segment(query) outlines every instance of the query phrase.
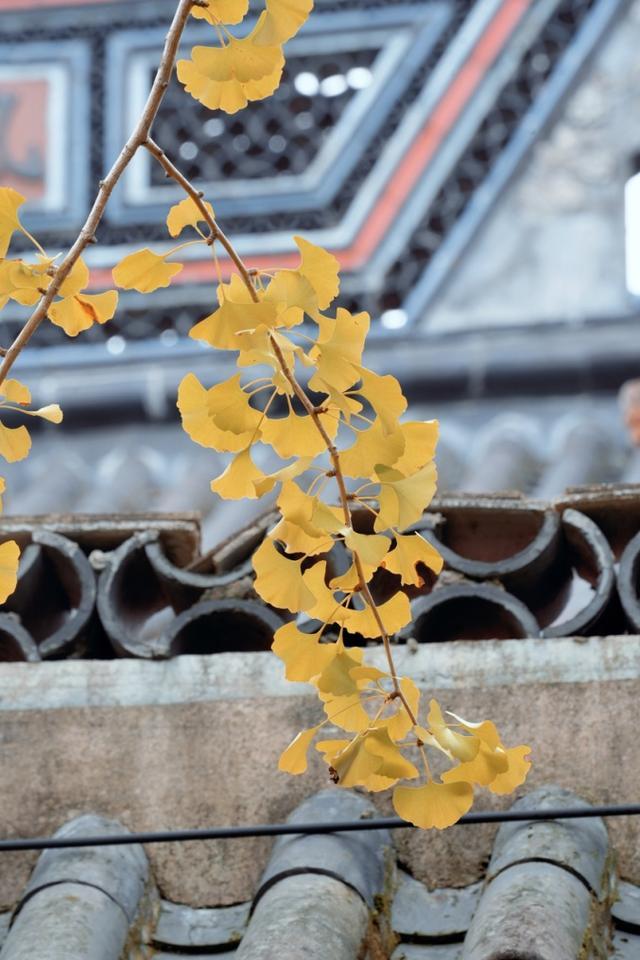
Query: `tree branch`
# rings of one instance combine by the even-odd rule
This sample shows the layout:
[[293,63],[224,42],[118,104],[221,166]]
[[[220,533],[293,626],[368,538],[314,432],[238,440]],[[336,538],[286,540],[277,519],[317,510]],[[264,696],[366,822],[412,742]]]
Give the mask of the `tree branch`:
[[146,141],[170,81],[181,37],[195,0],[180,0],[166,37],[162,57],[143,111],[137,124],[110,170],[102,181],[91,210],[76,240],[57,269],[49,286],[29,318],[8,349],[0,367],[0,386],[4,381],[16,359],[35,333],[45,318],[52,303],[62,284],[88,245],[95,242],[95,232],[101,220],[111,193],[137,151]]
[[259,298],[251,280],[249,271],[230,241],[209,212],[203,198],[202,192],[197,190],[172,162],[158,145],[152,139],[148,137],[144,143],[145,147],[164,169],[167,176],[175,181],[194,202],[198,208],[211,233],[210,241],[219,241],[236,267],[252,297],[254,302],[258,302]]

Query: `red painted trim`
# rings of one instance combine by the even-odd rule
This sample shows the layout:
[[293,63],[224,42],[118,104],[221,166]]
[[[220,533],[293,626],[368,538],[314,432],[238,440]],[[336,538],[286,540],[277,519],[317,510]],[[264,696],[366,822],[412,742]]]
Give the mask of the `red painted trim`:
[[[352,246],[344,250],[333,250],[344,270],[355,270],[364,265],[381,241],[440,145],[456,123],[480,81],[495,60],[533,0],[505,0],[479,40],[476,46],[410,147],[375,205]],[[173,282],[177,284],[197,283],[215,279],[216,275],[210,259],[187,264]],[[250,266],[259,269],[286,268],[295,267],[298,263],[297,252],[270,256],[251,256],[247,258]],[[91,287],[107,287],[112,283],[110,270],[92,270]],[[220,268],[225,279],[231,272],[231,262],[220,256]]]

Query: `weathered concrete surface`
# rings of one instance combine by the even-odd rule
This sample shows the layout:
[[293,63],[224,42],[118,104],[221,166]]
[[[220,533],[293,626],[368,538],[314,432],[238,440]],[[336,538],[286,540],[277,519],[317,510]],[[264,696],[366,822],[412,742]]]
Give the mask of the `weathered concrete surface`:
[[548,135],[536,145],[524,170],[505,194],[452,275],[447,287],[424,319],[426,327],[438,331],[475,328],[490,324],[508,324],[577,319],[628,314],[631,307],[624,276],[624,183],[633,174],[632,159],[638,150],[637,128],[629,120],[640,108],[640,67],[636,53],[640,44],[640,3],[635,0],[600,50],[581,83],[568,100]]
[[[265,695],[174,703],[46,708],[48,692],[64,666],[82,674],[96,704],[100,702],[100,670],[108,693],[108,674],[131,664],[3,664],[0,674],[16,681],[38,670],[39,690],[30,685],[31,709],[0,709],[0,781],[2,785],[2,835],[9,836],[49,835],[70,818],[91,810],[117,819],[132,830],[283,821],[303,798],[328,785],[325,765],[312,750],[309,774],[293,778],[277,771],[278,754],[297,731],[318,721],[320,713],[313,695],[284,695],[272,686]],[[429,690],[444,706],[470,718],[495,718],[507,744],[531,743],[535,763],[528,784],[517,793],[551,781],[569,789],[591,802],[636,802],[640,792],[640,741],[635,730],[640,673],[637,668],[638,637],[622,637],[574,643],[573,665],[580,682],[571,682],[571,658],[560,656],[554,671],[555,650],[563,651],[563,640],[535,641],[535,652],[524,657],[521,677],[513,667],[514,643],[489,641],[449,645],[450,675],[446,676],[444,653],[434,645],[435,685]],[[243,840],[150,846],[146,849],[163,897],[200,906],[234,903],[252,898],[272,845],[267,839]],[[396,840],[401,858],[428,886],[463,886],[482,877],[496,828],[485,825],[456,827],[442,833],[397,832]],[[635,817],[610,821],[611,841],[618,850],[622,877],[640,882],[640,824]],[[0,910],[16,903],[36,856],[15,853],[0,859]],[[135,668],[146,699],[170,700],[154,664]],[[257,692],[260,672],[268,676],[274,658],[267,654],[245,654],[245,672]],[[409,655],[401,667],[427,689],[429,648],[413,658],[419,669],[412,670]],[[509,807],[514,797],[498,798],[481,790],[477,808]],[[387,813],[392,812],[387,794],[373,798]],[[461,659],[472,646],[478,653],[467,660],[467,675]],[[590,665],[586,675],[581,667],[583,650]],[[202,673],[212,658],[200,658]],[[172,674],[162,665],[167,684]]]

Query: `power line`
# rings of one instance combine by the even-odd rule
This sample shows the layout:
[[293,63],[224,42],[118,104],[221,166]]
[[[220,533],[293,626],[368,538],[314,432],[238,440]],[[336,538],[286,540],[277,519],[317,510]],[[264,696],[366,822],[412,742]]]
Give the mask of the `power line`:
[[[20,851],[80,847],[90,847],[147,843],[187,842],[210,840],[220,840],[282,835],[319,834],[379,829],[411,829],[413,825],[396,817],[329,822],[264,824],[185,830],[159,831],[114,835],[10,839],[0,840],[0,853]],[[640,815],[640,804],[608,805],[569,809],[565,808],[555,808],[531,810],[483,811],[468,814],[458,821],[459,825],[537,820],[580,819],[584,818],[632,816]]]

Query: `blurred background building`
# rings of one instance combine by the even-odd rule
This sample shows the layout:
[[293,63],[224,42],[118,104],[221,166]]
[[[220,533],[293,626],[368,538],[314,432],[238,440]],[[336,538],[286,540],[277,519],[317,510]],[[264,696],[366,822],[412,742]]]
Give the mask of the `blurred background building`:
[[[368,364],[400,377],[416,416],[438,417],[442,422],[441,489],[448,491],[520,491],[547,499],[581,483],[640,480],[640,461],[623,421],[633,424],[640,391],[619,388],[640,373],[640,2],[625,0],[423,0],[417,2],[316,0],[315,13],[289,48],[284,78],[276,95],[234,116],[210,113],[173,83],[160,110],[154,137],[213,203],[219,219],[250,264],[288,266],[297,260],[291,235],[300,233],[336,252],[344,271],[340,303],[373,315]],[[10,513],[202,509],[208,543],[229,533],[247,514],[247,505],[217,507],[208,485],[219,466],[216,455],[194,446],[177,426],[175,389],[184,372],[194,369],[206,384],[227,374],[226,362],[186,337],[192,324],[213,309],[213,263],[198,250],[170,287],[147,296],[123,292],[117,317],[71,341],[46,322],[17,368],[40,402],[61,401],[66,424],[37,434],[33,456],[8,470]],[[78,232],[101,176],[126,138],[148,91],[174,1],[2,0],[0,20],[0,183],[20,189],[31,200],[24,221],[50,251],[64,250]],[[146,154],[138,156],[115,193],[88,259],[95,289],[111,285],[110,269],[125,253],[141,246],[169,249],[163,218],[178,194]],[[11,303],[0,316],[0,343],[8,345],[25,315]],[[185,47],[209,34],[206,25],[193,22],[185,36]]]

